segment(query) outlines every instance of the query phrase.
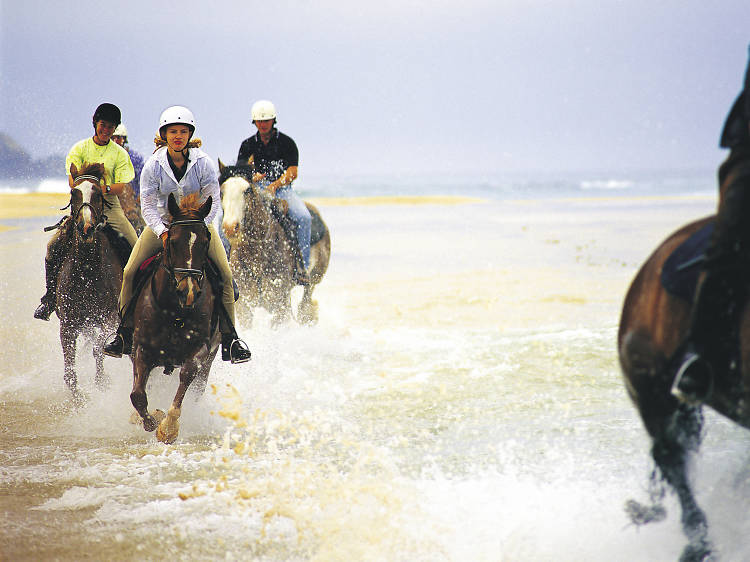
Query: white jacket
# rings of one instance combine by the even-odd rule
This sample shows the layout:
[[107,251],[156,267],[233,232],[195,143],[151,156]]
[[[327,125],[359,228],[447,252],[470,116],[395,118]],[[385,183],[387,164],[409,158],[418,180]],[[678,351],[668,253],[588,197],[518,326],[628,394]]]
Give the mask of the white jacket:
[[169,214],[167,203],[169,194],[174,193],[178,204],[184,195],[200,192],[199,202],[204,202],[210,195],[212,198],[212,207],[205,221],[208,225],[212,222],[221,208],[220,191],[218,180],[218,170],[212,159],[204,152],[197,148],[189,148],[189,159],[186,173],[178,183],[167,159],[167,146],[158,149],[146,162],[141,173],[140,182],[140,192],[142,215],[147,225],[159,237],[167,228],[163,221]]

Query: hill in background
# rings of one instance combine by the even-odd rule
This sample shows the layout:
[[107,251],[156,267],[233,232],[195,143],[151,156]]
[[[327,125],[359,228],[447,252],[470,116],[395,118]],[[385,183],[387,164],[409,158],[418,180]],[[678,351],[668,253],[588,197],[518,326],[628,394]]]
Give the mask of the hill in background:
[[59,177],[66,177],[63,172],[65,157],[61,155],[52,155],[40,160],[34,159],[7,134],[0,132],[0,179],[39,179]]

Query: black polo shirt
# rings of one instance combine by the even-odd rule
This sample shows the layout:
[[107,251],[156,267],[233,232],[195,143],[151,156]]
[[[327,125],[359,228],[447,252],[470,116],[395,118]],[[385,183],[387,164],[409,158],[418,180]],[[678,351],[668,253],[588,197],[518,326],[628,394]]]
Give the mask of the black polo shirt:
[[243,141],[240,147],[236,165],[246,165],[250,156],[254,156],[254,164],[256,172],[266,174],[265,179],[271,182],[276,180],[291,166],[298,166],[299,158],[298,148],[292,138],[280,132],[274,127],[268,145],[263,143],[258,133]]

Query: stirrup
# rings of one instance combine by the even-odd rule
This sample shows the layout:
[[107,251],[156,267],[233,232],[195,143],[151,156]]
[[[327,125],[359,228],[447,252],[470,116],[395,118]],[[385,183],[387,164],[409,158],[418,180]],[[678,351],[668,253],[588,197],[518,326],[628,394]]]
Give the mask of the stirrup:
[[681,365],[678,370],[671,388],[671,394],[682,402],[691,405],[697,405],[706,401],[710,396],[713,390],[714,380],[713,373],[710,365],[707,360],[700,355],[694,352],[688,352],[685,355]]
[[227,342],[222,342],[222,360],[229,361],[233,364],[243,363],[249,361],[251,358],[251,352],[243,340],[235,337],[227,346]]
[[103,347],[103,353],[108,356],[116,358],[121,358],[123,354],[124,350],[124,338],[120,333],[116,333],[113,339]]

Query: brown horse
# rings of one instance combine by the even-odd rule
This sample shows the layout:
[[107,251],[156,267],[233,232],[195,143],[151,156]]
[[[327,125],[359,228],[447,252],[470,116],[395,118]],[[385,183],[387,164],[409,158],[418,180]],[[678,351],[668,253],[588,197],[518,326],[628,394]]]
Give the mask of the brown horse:
[[[172,193],[168,199],[168,209],[172,217],[165,248],[161,255],[159,265],[138,296],[134,311],[134,333],[132,358],[134,377],[131,401],[142,420],[145,431],[157,430],[157,439],[169,444],[177,439],[182,402],[191,383],[197,379],[199,396],[205,389],[209,372],[220,343],[218,320],[220,298],[206,278],[210,235],[204,220],[211,208],[211,196],[199,208],[192,204],[186,196],[179,207]],[[147,411],[148,402],[145,389],[151,370],[158,366],[164,366],[167,372],[180,365],[179,385],[171,406],[165,418],[160,423]]]
[[[681,505],[683,530],[689,539],[680,560],[703,560],[712,555],[706,516],[696,502],[687,475],[688,454],[697,451],[700,442],[703,419],[700,405],[691,405],[680,402],[670,392],[677,366],[673,358],[687,332],[692,304],[689,300],[674,295],[664,289],[660,277],[667,258],[686,240],[716,217],[707,217],[684,226],[667,238],[648,259],[635,277],[625,299],[618,335],[619,358],[628,392],[636,406],[652,442],[652,456],[663,478],[676,492]],[[727,326],[727,334],[736,332],[736,339],[739,345],[739,366],[717,372],[713,388],[706,405],[738,424],[750,429],[750,410],[745,405],[750,403],[750,308],[745,304],[738,327]],[[628,510],[635,523],[647,522],[656,513],[661,518],[664,513],[660,503],[664,485],[658,485],[652,496],[653,506],[644,507],[631,500],[628,504]]]
[[[269,192],[252,182],[252,168],[248,166],[225,166],[219,161],[222,204],[224,212],[223,227],[232,248],[230,262],[243,299],[250,304],[249,313],[252,322],[252,307],[263,306],[273,315],[273,323],[277,325],[287,320],[291,314],[291,291],[295,284],[293,275],[295,266],[294,250],[277,217],[286,212],[286,203],[273,197]],[[312,231],[310,262],[310,284],[304,287],[303,295],[298,308],[296,319],[299,323],[310,324],[317,322],[317,304],[312,298],[313,289],[322,279],[329,265],[331,248],[330,232],[321,218],[318,210],[310,203],[305,203],[312,216]]]
[[116,328],[118,321],[118,297],[122,280],[122,263],[108,236],[102,229],[105,222],[105,202],[100,186],[104,173],[103,164],[84,165],[80,171],[73,163],[69,171],[74,181],[70,197],[70,218],[60,227],[68,229],[71,244],[64,258],[58,275],[56,299],[56,308],[60,323],[60,337],[64,360],[64,379],[75,399],[80,400],[75,362],[77,340],[80,335],[85,335],[93,340],[93,353],[96,365],[95,383],[102,389],[109,382],[104,372],[102,348],[106,335]]

